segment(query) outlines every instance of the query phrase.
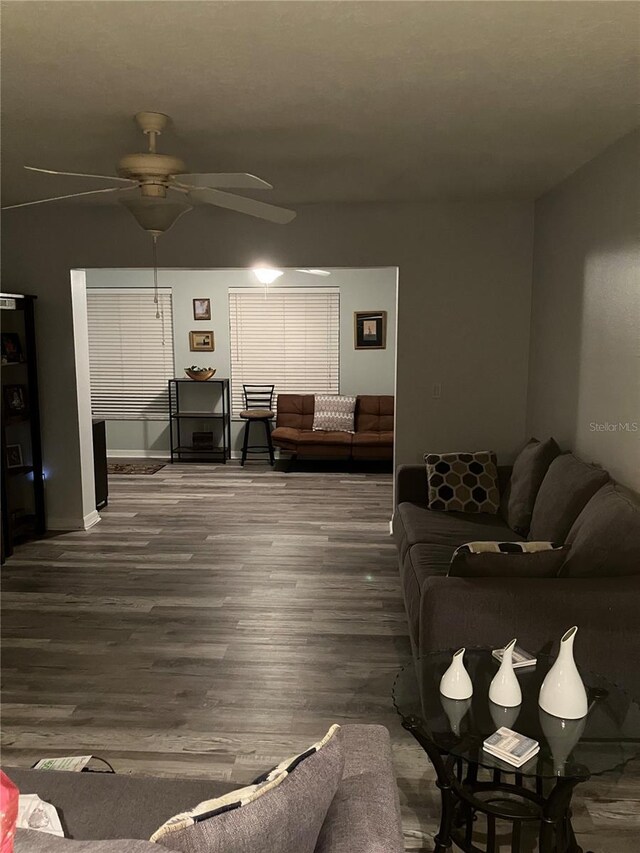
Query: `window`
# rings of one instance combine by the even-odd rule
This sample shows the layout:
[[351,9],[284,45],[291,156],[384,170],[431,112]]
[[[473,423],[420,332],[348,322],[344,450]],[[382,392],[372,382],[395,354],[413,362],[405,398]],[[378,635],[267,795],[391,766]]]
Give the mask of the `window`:
[[242,384],[263,383],[275,384],[275,393],[337,394],[339,390],[339,288],[310,287],[306,288],[232,288],[229,292],[232,391],[232,410],[235,415],[243,408]]
[[168,418],[168,399],[167,380],[174,376],[172,305],[171,290],[159,290],[159,305],[160,319],[156,318],[152,291],[145,289],[88,288],[87,301],[92,411],[95,416],[113,420],[163,420]]

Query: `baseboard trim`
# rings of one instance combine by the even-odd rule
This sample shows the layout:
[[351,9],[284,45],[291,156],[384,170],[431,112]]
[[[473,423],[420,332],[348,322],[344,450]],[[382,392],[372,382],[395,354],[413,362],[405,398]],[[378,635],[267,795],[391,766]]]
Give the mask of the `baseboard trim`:
[[76,517],[72,518],[56,517],[51,517],[47,519],[47,530],[56,531],[88,530],[102,520],[97,510],[94,510],[81,519]]
[[129,449],[125,450],[112,449],[107,451],[107,458],[143,458],[166,459],[170,459],[170,452],[165,450],[133,450]]

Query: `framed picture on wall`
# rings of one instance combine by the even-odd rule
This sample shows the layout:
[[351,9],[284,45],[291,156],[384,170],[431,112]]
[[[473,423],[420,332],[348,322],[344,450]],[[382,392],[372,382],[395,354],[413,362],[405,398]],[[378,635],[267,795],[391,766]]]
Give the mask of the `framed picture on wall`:
[[1,332],[1,359],[3,364],[12,363],[20,363],[25,361],[23,354],[19,335],[14,332]]
[[211,320],[211,313],[210,298],[193,298],[193,316],[194,320]]
[[386,349],[386,335],[387,315],[387,311],[371,311],[369,312],[354,312],[354,345],[355,349]]
[[10,415],[21,415],[26,414],[28,410],[27,399],[27,390],[26,385],[7,385],[3,386],[3,392],[5,412]]
[[198,331],[189,331],[190,351],[194,352],[203,351],[214,351],[214,335],[213,331],[206,331],[202,332]]
[[22,467],[24,463],[23,462],[22,448],[20,444],[8,444],[6,447],[6,465],[8,469]]

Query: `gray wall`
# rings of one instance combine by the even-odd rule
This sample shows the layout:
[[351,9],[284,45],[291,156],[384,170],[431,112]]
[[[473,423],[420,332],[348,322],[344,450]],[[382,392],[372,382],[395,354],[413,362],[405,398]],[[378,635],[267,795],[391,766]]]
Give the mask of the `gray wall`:
[[[288,267],[399,267],[398,309],[396,459],[398,463],[419,461],[425,449],[493,448],[506,461],[524,440],[529,337],[533,205],[528,202],[493,200],[473,202],[391,203],[300,206],[297,220],[284,227],[201,206],[186,214],[159,242],[159,264],[166,267],[248,268],[258,260]],[[89,491],[81,489],[82,472],[91,462],[81,457],[69,269],[148,267],[151,253],[150,239],[119,206],[63,203],[15,210],[3,217],[4,289],[38,294],[38,334],[42,396],[44,453],[48,472],[47,488],[48,514],[82,525],[91,508]],[[442,383],[442,397],[434,399],[430,392],[434,383]],[[88,409],[89,397],[79,403]]]
[[640,489],[640,235],[638,217],[640,210],[639,130],[620,140],[538,201],[535,210],[535,244],[528,410],[528,432],[540,436],[552,435],[564,446],[587,460],[596,462],[607,468],[615,479]]
[[[390,268],[377,269],[334,269],[328,277],[315,277],[288,270],[274,283],[274,287],[328,286],[340,288],[340,393],[394,394],[395,374],[396,281],[397,270]],[[182,368],[194,363],[215,367],[219,376],[230,376],[229,323],[228,291],[230,287],[259,287],[254,274],[246,270],[175,270],[160,270],[159,285],[172,291],[174,330],[174,349],[176,376],[183,376]],[[107,422],[107,444],[110,455],[166,454],[169,449],[169,430],[167,422],[120,420]],[[353,311],[384,310],[388,313],[387,346],[384,350],[355,350],[354,345]],[[152,283],[152,271],[127,269],[111,270],[86,270],[86,288],[123,287],[149,288]],[[197,354],[189,351],[189,330],[214,330],[216,352]],[[193,321],[192,299],[205,296],[211,300],[211,321]],[[232,442],[235,452],[240,449],[242,437],[242,422],[238,419],[232,423]],[[150,289],[149,310],[154,311]],[[208,429],[204,423],[193,428]]]

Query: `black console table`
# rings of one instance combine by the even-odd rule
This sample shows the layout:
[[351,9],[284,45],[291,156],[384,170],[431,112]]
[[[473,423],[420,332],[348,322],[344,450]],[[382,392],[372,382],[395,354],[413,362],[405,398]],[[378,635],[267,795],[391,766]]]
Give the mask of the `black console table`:
[[[225,462],[231,457],[231,420],[230,383],[228,378],[212,378],[205,381],[199,381],[177,377],[168,381],[169,393],[171,461],[192,462]],[[196,422],[201,422],[200,432],[195,429]],[[200,440],[194,443],[194,436],[198,436]]]

